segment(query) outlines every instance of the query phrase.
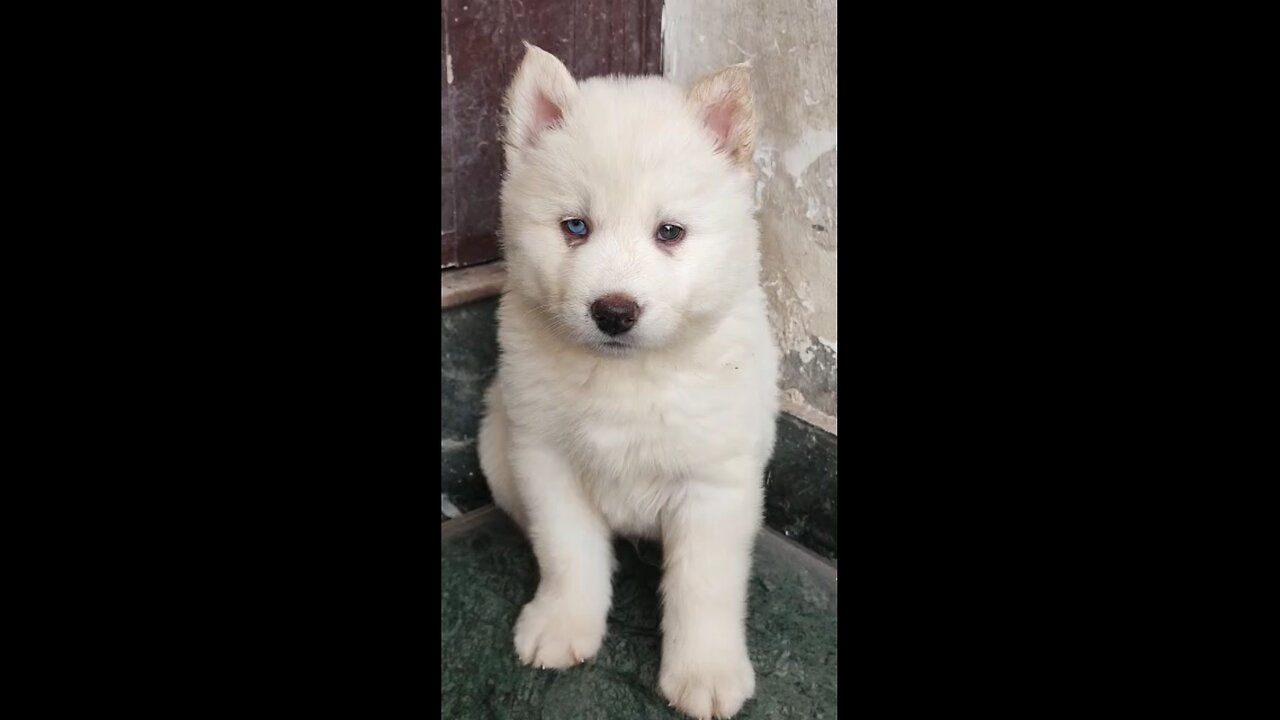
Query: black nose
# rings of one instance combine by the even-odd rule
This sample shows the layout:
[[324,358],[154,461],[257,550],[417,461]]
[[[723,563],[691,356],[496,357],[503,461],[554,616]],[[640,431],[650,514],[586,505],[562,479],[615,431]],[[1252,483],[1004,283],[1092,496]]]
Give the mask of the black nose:
[[598,299],[592,303],[590,309],[591,315],[599,329],[610,336],[615,336],[627,332],[634,324],[639,314],[640,310],[635,300],[625,295],[617,294],[609,294]]

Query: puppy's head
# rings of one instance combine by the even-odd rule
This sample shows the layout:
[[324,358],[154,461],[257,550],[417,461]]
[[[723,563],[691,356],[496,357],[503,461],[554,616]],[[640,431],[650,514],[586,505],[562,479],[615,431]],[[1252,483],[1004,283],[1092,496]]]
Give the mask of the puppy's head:
[[659,78],[594,78],[577,83],[559,59],[530,45],[506,97],[506,172],[502,192],[502,236],[512,291],[526,297],[563,339],[605,354],[623,354],[663,347],[707,332],[745,290],[757,283],[759,262],[752,182],[754,119],[747,69],[736,65],[704,78],[687,91]]

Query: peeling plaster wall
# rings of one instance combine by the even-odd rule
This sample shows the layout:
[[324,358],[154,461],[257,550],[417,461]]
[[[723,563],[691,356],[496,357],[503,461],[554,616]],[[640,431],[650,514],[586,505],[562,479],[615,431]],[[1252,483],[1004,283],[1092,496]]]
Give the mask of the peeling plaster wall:
[[755,154],[757,207],[762,239],[763,282],[769,296],[771,317],[783,357],[780,382],[785,410],[835,433],[837,406],[836,200],[837,188],[837,44],[835,0],[666,0],[662,17],[664,70],[668,78],[686,85],[706,73],[734,63],[750,61],[759,129]]

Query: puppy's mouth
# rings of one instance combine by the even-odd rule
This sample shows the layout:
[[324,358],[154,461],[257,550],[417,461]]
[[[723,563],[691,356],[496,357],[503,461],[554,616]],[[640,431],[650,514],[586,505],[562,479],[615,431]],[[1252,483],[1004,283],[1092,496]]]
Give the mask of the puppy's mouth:
[[635,349],[635,345],[621,340],[612,339],[595,343],[595,347],[601,354],[616,356],[628,354]]

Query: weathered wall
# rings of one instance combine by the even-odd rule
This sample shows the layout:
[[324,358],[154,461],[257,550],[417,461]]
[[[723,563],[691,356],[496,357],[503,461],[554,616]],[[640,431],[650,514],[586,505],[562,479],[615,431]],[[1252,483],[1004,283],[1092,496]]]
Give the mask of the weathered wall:
[[668,78],[686,85],[703,74],[733,63],[750,61],[759,127],[755,159],[757,172],[756,189],[762,238],[763,281],[770,298],[770,308],[783,359],[781,377],[784,409],[835,433],[837,408],[837,298],[836,275],[837,233],[837,103],[836,0],[666,0],[662,17],[664,72]]

